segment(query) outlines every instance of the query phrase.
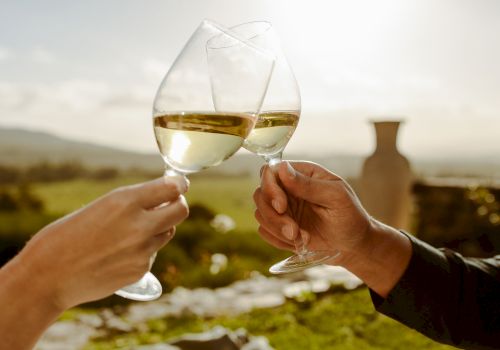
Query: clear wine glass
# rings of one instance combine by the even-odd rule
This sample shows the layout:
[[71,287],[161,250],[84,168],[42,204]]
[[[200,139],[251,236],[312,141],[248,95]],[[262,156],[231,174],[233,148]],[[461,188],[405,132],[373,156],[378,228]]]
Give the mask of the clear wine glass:
[[[272,53],[276,58],[275,65],[268,88],[256,125],[244,143],[246,149],[264,158],[272,169],[277,169],[278,164],[282,161],[282,154],[287,144],[294,132],[298,124],[301,110],[301,101],[299,88],[292,70],[280,46],[279,40],[271,24],[265,21],[257,21],[238,25],[230,28],[233,33],[242,39]],[[339,253],[325,250],[307,250],[305,233],[301,230],[301,234],[295,239],[296,254],[272,266],[269,271],[274,274],[279,274],[299,271],[322,263],[335,256]],[[303,202],[289,196],[289,214],[296,216],[301,215]]]
[[[217,165],[234,154],[242,145],[244,140],[254,127],[269,81],[274,65],[273,55],[239,39],[221,26],[209,20],[204,20],[191,37],[165,76],[157,92],[153,106],[153,122],[154,132],[159,149],[166,166],[165,176],[183,176]],[[116,292],[120,296],[136,300],[153,300],[161,295],[161,283],[148,271],[141,280]]]

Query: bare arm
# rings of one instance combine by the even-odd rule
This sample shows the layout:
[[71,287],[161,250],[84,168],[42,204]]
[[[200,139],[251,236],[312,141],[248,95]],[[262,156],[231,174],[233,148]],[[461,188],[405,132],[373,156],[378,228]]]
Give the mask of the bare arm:
[[79,304],[108,296],[118,289],[138,280],[149,269],[149,257],[171,239],[175,231],[175,225],[185,219],[188,214],[187,204],[181,194],[187,190],[187,184],[182,178],[171,178],[167,180],[161,179],[118,189],[100,198],[84,208],[45,227],[31,239],[21,253],[0,270],[0,338],[6,349],[31,349],[43,331],[66,309]]
[[23,257],[17,256],[0,270],[0,303],[1,307],[0,326],[0,333],[2,337],[2,342],[6,349],[31,349],[42,334],[56,319],[64,310],[54,302],[55,298],[54,290],[50,286],[54,278],[41,273],[27,262],[23,262]]

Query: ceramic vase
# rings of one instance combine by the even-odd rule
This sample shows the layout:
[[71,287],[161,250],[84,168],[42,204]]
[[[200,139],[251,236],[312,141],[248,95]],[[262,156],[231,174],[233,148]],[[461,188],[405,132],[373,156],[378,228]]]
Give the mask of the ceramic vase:
[[364,162],[360,182],[360,197],[363,205],[370,215],[386,224],[399,229],[409,229],[410,224],[412,173],[409,161],[399,151],[397,147],[397,140],[398,132],[401,121],[377,121],[373,122],[376,136],[376,147],[374,152]]

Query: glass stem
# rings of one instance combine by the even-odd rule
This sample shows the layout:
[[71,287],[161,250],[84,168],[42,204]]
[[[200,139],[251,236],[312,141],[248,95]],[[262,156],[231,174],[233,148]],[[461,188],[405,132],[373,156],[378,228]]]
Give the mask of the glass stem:
[[[287,195],[287,199],[288,203],[287,208],[287,213],[298,223],[300,223],[303,210],[304,201],[300,199],[295,198],[290,195]],[[278,183],[281,187],[282,185],[277,174],[279,165],[282,161],[282,152],[272,155],[268,156],[264,156],[265,161],[269,166],[275,175]],[[302,232],[299,226],[299,233],[294,241],[295,250],[298,257],[302,258],[308,251]],[[291,206],[292,202],[296,202],[296,208],[295,213]]]
[[175,170],[171,168],[166,167],[165,170],[164,175],[165,177],[176,176],[180,176],[186,178],[185,174],[182,173]]

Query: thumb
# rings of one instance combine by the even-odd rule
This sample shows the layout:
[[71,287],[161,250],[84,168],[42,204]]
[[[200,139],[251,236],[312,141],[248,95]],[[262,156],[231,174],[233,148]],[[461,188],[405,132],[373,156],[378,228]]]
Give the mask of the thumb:
[[288,162],[283,162],[279,165],[278,174],[282,185],[287,192],[298,199],[302,199],[314,204],[326,207],[330,207],[332,203],[332,192],[338,190],[338,181],[334,181],[322,179],[318,179],[304,174],[298,171]]

